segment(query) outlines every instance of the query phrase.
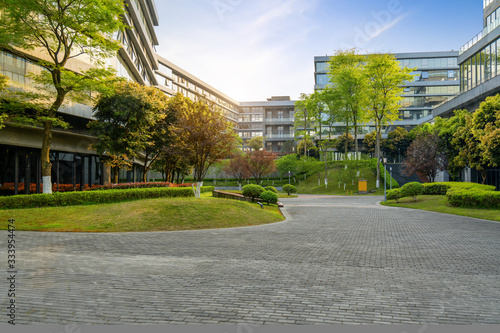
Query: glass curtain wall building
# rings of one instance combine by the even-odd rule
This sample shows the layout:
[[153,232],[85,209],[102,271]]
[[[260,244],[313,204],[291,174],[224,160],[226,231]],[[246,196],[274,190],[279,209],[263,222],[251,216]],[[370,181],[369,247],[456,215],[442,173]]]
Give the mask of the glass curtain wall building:
[[[70,124],[71,128],[67,130],[54,129],[51,150],[52,174],[55,190],[59,187],[83,187],[109,182],[109,173],[96,153],[88,149],[95,139],[88,131],[86,124],[92,120],[92,111],[90,106],[70,103],[59,111],[58,115]],[[123,46],[115,57],[109,58],[106,62],[117,70],[118,75],[145,85],[157,85],[155,71],[159,69],[154,50],[158,42],[154,29],[158,24],[158,16],[153,0],[124,0],[126,11],[123,21],[134,28],[122,33],[117,33],[114,37],[121,42]],[[41,173],[40,153],[42,132],[41,128],[26,127],[20,128],[8,125],[0,131],[0,189],[10,187],[17,194],[21,188],[23,193],[41,192]],[[34,89],[34,83],[26,76],[30,73],[40,73],[43,69],[36,63],[44,58],[44,54],[28,51],[24,52],[24,57],[19,57],[4,50],[0,50],[0,72],[9,77],[11,87],[27,90]],[[132,170],[124,172],[120,175],[130,181],[138,181],[141,177],[140,160],[135,162]],[[68,63],[69,68],[84,68],[90,65],[84,57],[77,57]]]
[[[394,54],[401,67],[405,67],[415,69],[412,73],[415,77],[413,81],[405,83],[403,95],[404,99],[400,103],[400,118],[391,125],[386,127],[385,134],[399,126],[408,130],[422,123],[431,119],[434,108],[440,104],[449,100],[459,93],[459,69],[457,59],[459,54],[455,51],[443,52],[403,53]],[[320,57],[315,57],[315,90],[324,90],[329,83],[328,72],[328,62],[331,57],[325,56]],[[374,128],[373,124],[368,123],[365,130],[371,132]]]

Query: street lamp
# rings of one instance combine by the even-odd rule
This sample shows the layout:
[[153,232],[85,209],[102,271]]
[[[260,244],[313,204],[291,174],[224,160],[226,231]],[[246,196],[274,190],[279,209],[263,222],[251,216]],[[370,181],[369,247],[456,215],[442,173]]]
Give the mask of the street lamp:
[[392,167],[390,167],[390,188],[392,191]]
[[387,158],[383,158],[384,172],[384,201],[386,204],[387,200],[387,181],[386,177],[387,171],[386,166]]

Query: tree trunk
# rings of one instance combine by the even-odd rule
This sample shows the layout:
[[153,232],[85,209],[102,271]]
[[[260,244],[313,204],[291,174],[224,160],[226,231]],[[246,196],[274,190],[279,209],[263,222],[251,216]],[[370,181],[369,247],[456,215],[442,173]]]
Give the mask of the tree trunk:
[[376,189],[380,188],[380,135],[381,129],[378,125],[377,127],[376,134],[376,149],[377,167]]
[[44,128],[43,135],[41,151],[42,177],[43,187],[43,193],[52,194],[52,180],[51,182],[52,165],[50,161],[50,148],[52,140],[52,121],[48,120],[44,124]]
[[[52,165],[50,162],[50,150],[52,139],[52,120],[51,119],[44,121],[44,126],[42,142],[41,153],[42,174],[43,186],[43,193],[52,194],[52,182],[51,177],[52,169]],[[66,94],[62,89],[58,89],[56,99],[50,108],[48,114],[48,118],[55,118],[56,114],[63,102]],[[54,83],[59,73],[52,73]]]

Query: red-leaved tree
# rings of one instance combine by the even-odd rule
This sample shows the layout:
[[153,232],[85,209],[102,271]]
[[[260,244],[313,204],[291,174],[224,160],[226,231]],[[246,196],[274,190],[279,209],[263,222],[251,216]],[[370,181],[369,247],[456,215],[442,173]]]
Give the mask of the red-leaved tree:
[[240,187],[243,180],[250,177],[251,175],[248,170],[248,160],[246,156],[242,153],[234,156],[224,167],[224,171],[232,177],[237,179]]
[[409,176],[413,175],[416,172],[421,172],[426,175],[431,183],[435,181],[436,176],[439,171],[443,171],[447,169],[447,160],[446,155],[442,149],[440,149],[440,139],[438,133],[424,133],[417,137],[410,146],[407,152],[407,157],[404,164],[404,173]]
[[259,185],[261,178],[272,173],[276,171],[276,162],[275,164],[276,155],[272,153],[265,150],[260,150],[258,151],[253,151],[247,154],[247,164],[246,168],[249,173],[253,176]]

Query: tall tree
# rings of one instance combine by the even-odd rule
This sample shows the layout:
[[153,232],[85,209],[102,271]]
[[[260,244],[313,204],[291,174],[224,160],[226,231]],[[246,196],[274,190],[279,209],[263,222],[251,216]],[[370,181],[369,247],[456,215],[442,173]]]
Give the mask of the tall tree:
[[[97,82],[104,80],[109,77],[110,71],[103,70],[104,59],[114,55],[120,47],[120,43],[109,37],[115,32],[124,29],[122,18],[124,14],[123,0],[54,0],[0,0],[0,11],[2,15],[0,27],[0,46],[8,51],[24,58],[26,53],[18,50],[35,50],[44,52],[43,59],[37,63],[46,69],[41,74],[34,78],[37,83],[51,89],[45,114],[41,115],[43,123],[43,133],[41,153],[43,184],[43,193],[52,193],[51,178],[52,166],[50,160],[50,150],[52,139],[52,130],[54,123],[58,121],[57,112],[69,96],[81,101],[84,95],[95,90]],[[86,55],[96,67],[89,69],[79,68],[77,73],[68,69],[68,61],[81,55]]]
[[366,118],[366,108],[368,101],[366,93],[368,85],[367,78],[364,74],[364,66],[365,60],[364,56],[358,55],[355,49],[343,50],[337,51],[335,55],[330,58],[329,65],[329,75],[332,89],[336,90],[338,98],[342,105],[342,109],[346,112],[346,134],[349,133],[348,123],[352,124],[354,132],[354,140],[356,159],[358,159],[358,154],[359,150],[357,137],[359,130],[359,125],[365,122]]
[[[402,85],[407,81],[411,81],[414,77],[410,74],[413,69],[405,68],[401,68],[399,64],[393,55],[385,54],[371,54],[366,58],[365,73],[368,83],[367,96],[370,102],[368,112],[369,117],[375,124],[377,134],[376,139],[376,156],[379,161],[381,156],[380,141],[383,127],[399,118],[399,103],[402,99],[403,89]],[[380,166],[377,162],[377,188],[380,188]]]
[[146,177],[146,173],[149,169],[152,161],[160,154],[168,126],[166,109],[168,97],[157,88],[144,86],[134,82],[121,82],[116,84],[115,92],[108,96],[104,95],[99,99],[94,108],[94,116],[96,120],[87,124],[91,131],[97,138],[97,142],[92,146],[113,169],[114,181],[118,182],[118,169],[124,167],[129,168],[132,164],[132,159],[144,152],[144,165],[145,169],[143,181]]
[[[1,92],[7,87],[8,81],[8,77],[4,75],[0,74],[0,92]],[[7,119],[8,118],[8,114],[3,111],[3,109],[0,109],[0,129],[1,129],[5,126],[4,123]]]
[[238,143],[237,135],[234,131],[233,125],[228,121],[216,106],[203,101],[193,102],[188,98],[184,98],[183,106],[178,112],[178,117],[176,122],[172,125],[171,129],[177,143],[176,144],[189,160],[194,169],[194,180],[197,184],[196,197],[200,197],[200,192],[203,181],[209,168],[218,160],[229,156]]
[[[303,139],[306,140],[310,138],[311,127],[312,127],[316,110],[318,106],[317,100],[311,94],[307,94],[301,93],[300,100],[295,103],[295,127],[294,125],[296,135],[303,134]],[[305,156],[307,152],[307,146],[303,146]]]

